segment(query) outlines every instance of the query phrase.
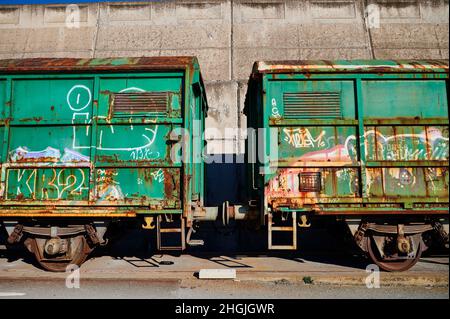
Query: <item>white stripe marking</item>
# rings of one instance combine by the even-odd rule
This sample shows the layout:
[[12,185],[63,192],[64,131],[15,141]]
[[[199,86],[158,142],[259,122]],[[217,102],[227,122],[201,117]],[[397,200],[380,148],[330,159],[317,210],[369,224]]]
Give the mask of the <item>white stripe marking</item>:
[[0,292],[0,297],[7,297],[22,296],[26,295],[25,293],[9,292]]

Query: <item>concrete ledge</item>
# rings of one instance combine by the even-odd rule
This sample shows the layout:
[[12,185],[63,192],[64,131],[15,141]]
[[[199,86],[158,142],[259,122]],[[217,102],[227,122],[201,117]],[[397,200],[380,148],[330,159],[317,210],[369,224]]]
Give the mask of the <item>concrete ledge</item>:
[[[333,274],[329,275],[298,272],[266,272],[238,271],[237,275],[239,279],[228,277],[211,276],[199,279],[234,280],[244,282],[272,282],[285,285],[305,283],[305,278],[311,279],[313,285],[346,286],[365,286],[365,276],[360,274]],[[134,271],[126,273],[101,272],[97,273],[81,271],[81,281],[103,280],[108,281],[145,281],[158,283],[159,282],[193,282],[199,280],[194,278],[193,273],[189,271],[169,271],[163,272],[159,271],[154,273]],[[444,274],[415,273],[411,274],[399,273],[395,274],[389,273],[382,273],[380,280],[380,287],[449,287],[449,281],[448,275]],[[14,272],[0,273],[0,284],[3,282],[10,282],[15,280],[26,281],[65,281],[67,274],[63,273],[47,273],[42,271],[42,273],[34,275],[25,275],[20,272],[12,273]],[[229,269],[208,269],[208,273],[212,270],[220,270],[221,272]]]
[[201,269],[199,272],[199,279],[235,279],[236,277],[236,270],[234,269]]

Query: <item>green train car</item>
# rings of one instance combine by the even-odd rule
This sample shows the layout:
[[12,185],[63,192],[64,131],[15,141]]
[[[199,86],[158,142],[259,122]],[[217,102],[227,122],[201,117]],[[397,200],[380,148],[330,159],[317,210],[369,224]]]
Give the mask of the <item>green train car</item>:
[[156,232],[157,250],[183,250],[188,246],[203,245],[202,239],[191,239],[198,222],[221,220],[226,226],[232,219],[267,226],[268,249],[297,249],[297,229],[307,229],[314,221],[332,218],[347,223],[357,244],[383,269],[398,271],[411,268],[434,239],[448,245],[448,157],[448,61],[304,61],[256,62],[250,77],[245,104],[248,126],[246,146],[247,196],[243,203],[231,205],[226,200],[221,207],[205,207],[205,142],[203,136],[208,105],[198,62],[195,57],[143,57],[138,58],[82,59],[34,59],[0,60],[0,134],[3,142],[0,151],[0,222],[7,235],[8,244],[24,243],[44,269],[63,272],[71,264],[81,265],[94,247],[108,244],[110,227],[130,221]]
[[[159,249],[185,249],[185,228],[192,228],[193,214],[202,217],[204,168],[202,160],[196,160],[203,150],[203,141],[198,137],[203,130],[207,107],[206,97],[197,59],[193,57],[154,57],[148,58],[81,59],[34,59],[0,60],[0,137],[2,141],[0,152],[1,182],[0,187],[0,220],[8,232],[8,240],[10,244],[22,241],[46,270],[64,271],[69,264],[81,264],[93,248],[106,242],[104,235],[111,221],[134,217],[143,219],[144,227],[150,229],[157,228]],[[180,238],[167,248],[167,236]]]
[[[248,167],[249,193],[254,205],[260,207],[260,216],[267,218],[269,249],[297,249],[297,227],[310,227],[310,221],[321,216],[332,216],[347,223],[356,242],[381,269],[397,271],[406,270],[415,264],[429,244],[430,237],[435,237],[448,244],[449,186],[449,148],[448,61],[402,61],[357,60],[351,61],[263,61],[255,63],[249,82],[245,111],[249,129],[246,153]],[[292,240],[280,244],[280,240],[287,232],[292,234]]]

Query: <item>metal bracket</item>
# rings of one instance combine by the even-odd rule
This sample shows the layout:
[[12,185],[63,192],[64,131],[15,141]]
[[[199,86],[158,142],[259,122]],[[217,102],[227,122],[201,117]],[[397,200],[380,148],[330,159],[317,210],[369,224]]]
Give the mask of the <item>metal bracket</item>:
[[192,234],[196,232],[194,229],[194,226],[190,227],[187,234],[186,243],[190,246],[202,246],[204,245],[204,241],[200,239],[191,239]]
[[355,232],[354,239],[356,243],[361,249],[365,250],[366,243],[367,239],[365,236],[365,232],[367,231],[368,227],[369,224],[366,222],[362,222],[357,231]]
[[86,224],[85,227],[86,232],[93,246],[100,244],[100,241],[95,230],[93,226],[89,224]]
[[23,225],[19,224],[17,224],[14,228],[13,232],[10,235],[7,240],[7,241],[9,244],[13,244],[17,242],[19,242],[23,235]]
[[444,228],[440,222],[434,222],[432,225],[434,230],[438,235],[440,240],[442,244],[443,243],[446,248],[450,247],[449,246],[449,236],[444,229]]
[[154,217],[152,216],[147,216],[149,217],[144,217],[144,224],[142,226],[143,229],[153,229],[155,228],[154,221]]
[[300,223],[299,221],[298,226],[303,228],[307,228],[311,226],[311,223],[307,223],[307,216],[305,215],[301,215],[300,218]]

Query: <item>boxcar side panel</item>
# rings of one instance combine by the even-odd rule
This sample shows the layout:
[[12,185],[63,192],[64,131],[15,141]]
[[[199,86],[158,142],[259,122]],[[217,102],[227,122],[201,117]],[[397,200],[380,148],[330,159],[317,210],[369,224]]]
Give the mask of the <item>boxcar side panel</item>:
[[[81,212],[88,207],[94,207],[112,214],[144,212],[153,213],[168,211],[181,214],[184,201],[192,196],[183,195],[185,191],[190,191],[191,187],[182,181],[186,174],[192,176],[193,172],[187,173],[192,161],[185,165],[171,157],[172,149],[179,140],[172,140],[170,133],[184,127],[194,119],[204,121],[204,101],[199,97],[194,101],[185,101],[192,96],[186,94],[186,87],[190,89],[194,75],[199,80],[198,69],[186,81],[186,71],[179,71],[144,73],[122,73],[12,75],[0,80],[0,135],[3,139],[3,146],[0,150],[2,174],[1,202],[4,212],[32,213],[33,209],[50,205],[63,208],[68,206]],[[193,191],[203,197],[203,183],[200,175],[193,178],[197,183]],[[185,113],[185,102],[196,114]],[[10,103],[6,103],[8,82],[10,89]],[[196,174],[202,173],[203,165],[199,162]]]
[[391,75],[349,73],[345,74],[290,75],[263,73],[263,95],[264,127],[276,130],[277,142],[268,130],[265,135],[268,140],[266,154],[270,153],[270,143],[278,144],[277,153],[265,164],[264,185],[264,195],[272,209],[295,210],[308,210],[305,206],[320,204],[323,209],[345,207],[351,210],[365,210],[366,204],[349,208],[349,204],[371,203],[369,207],[418,208],[427,203],[448,203],[448,162],[449,152],[447,87],[445,78],[440,75]]

